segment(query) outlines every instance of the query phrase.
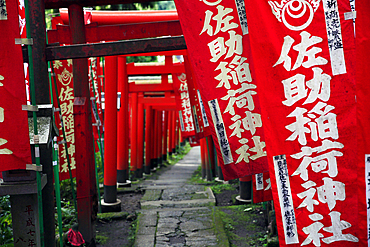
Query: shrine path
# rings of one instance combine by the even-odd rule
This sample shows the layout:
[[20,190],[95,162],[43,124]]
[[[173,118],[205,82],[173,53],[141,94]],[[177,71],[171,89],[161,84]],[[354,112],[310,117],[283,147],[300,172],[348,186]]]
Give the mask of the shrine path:
[[135,246],[139,247],[192,246],[225,246],[225,240],[222,244],[220,239],[225,239],[225,234],[222,227],[217,227],[215,223],[215,219],[213,207],[215,206],[215,198],[211,190],[201,185],[191,185],[188,182],[194,172],[200,164],[200,147],[194,147],[182,160],[167,169],[156,178],[158,179],[145,180],[142,185],[145,193],[140,202],[141,206],[140,215],[138,221],[138,231],[136,237]]

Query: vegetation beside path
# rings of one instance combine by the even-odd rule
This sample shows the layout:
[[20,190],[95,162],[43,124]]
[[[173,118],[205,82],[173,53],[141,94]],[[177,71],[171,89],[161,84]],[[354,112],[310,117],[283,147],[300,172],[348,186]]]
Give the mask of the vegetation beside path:
[[[235,199],[239,194],[239,183],[238,179],[228,181],[228,182],[212,180],[212,182],[202,178],[201,167],[199,167],[194,173],[189,183],[194,184],[202,184],[210,187],[216,198],[216,206],[213,207],[215,218],[215,231],[225,232],[228,244],[228,246],[235,247],[247,247],[251,246],[256,247],[270,247],[279,246],[276,236],[268,231],[268,219],[270,219],[266,207],[269,203],[247,204],[241,204]],[[219,236],[221,240],[224,241],[223,236]],[[219,230],[221,226],[223,229]]]

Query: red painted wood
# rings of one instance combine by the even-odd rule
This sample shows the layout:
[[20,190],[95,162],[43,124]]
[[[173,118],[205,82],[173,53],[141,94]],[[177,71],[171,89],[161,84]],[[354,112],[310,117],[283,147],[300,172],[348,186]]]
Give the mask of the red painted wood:
[[172,134],[174,130],[173,120],[173,116],[175,111],[174,110],[170,110],[169,112],[168,127],[169,127],[168,134],[168,140],[169,138],[168,145],[168,152],[171,153],[172,153],[173,141],[173,134]]
[[158,127],[159,123],[158,112],[157,110],[153,110],[154,114],[154,123],[153,130],[154,128],[153,143],[153,148],[152,159],[157,159],[159,146],[158,145],[158,136],[159,132]]
[[[76,154],[75,159],[77,166],[76,170],[77,192],[77,207],[78,214],[79,230],[87,242],[91,242],[95,238],[94,224],[92,220],[96,216],[97,197],[95,173],[94,150],[91,108],[90,93],[88,82],[88,66],[87,59],[78,59],[73,61],[73,70],[75,99],[80,98],[85,103],[78,105],[74,105],[75,136]],[[69,8],[71,15],[71,33],[73,36],[73,43],[85,43],[85,37],[83,11],[82,7],[77,5],[71,5]]]
[[171,149],[174,150],[176,146],[176,131],[177,133],[176,129],[177,125],[176,127],[176,121],[178,113],[177,111],[173,111],[172,117],[171,122],[172,120],[172,129],[173,127],[171,134],[173,135],[171,136],[172,142]]
[[173,92],[173,89],[172,84],[167,85],[157,84],[138,84],[130,83],[129,86],[129,91],[133,93],[134,92],[165,92],[170,91],[168,92]]
[[179,119],[179,115],[176,114],[175,127],[176,125],[175,141],[175,148],[179,145],[180,133]]
[[[92,23],[86,26],[86,42],[92,43],[104,41],[108,42],[122,40],[149,38],[159,37],[166,36],[178,36],[182,35],[181,27],[179,21],[172,21],[170,22],[158,22],[135,24],[114,25],[104,26],[98,26],[97,23]],[[70,29],[68,25],[57,25],[55,29],[47,31],[49,40],[50,43],[71,44],[71,40]],[[181,55],[176,53],[175,53],[175,55]],[[129,32],[126,30],[130,30]]]
[[[139,105],[138,103],[138,120],[137,139],[137,169],[142,169],[143,167],[144,141],[144,104],[140,103]],[[139,97],[143,97],[142,93]]]
[[152,134],[151,134],[153,129],[152,128],[153,123],[152,120],[152,110],[150,105],[145,105],[146,116],[145,129],[145,165],[147,170],[149,170],[151,169],[147,167],[150,167],[151,153],[152,145],[151,138]]
[[132,93],[131,96],[131,134],[130,138],[131,142],[131,160],[130,158],[131,171],[136,171],[137,169],[137,125],[138,115],[137,117],[138,109],[138,94],[136,93]]
[[158,127],[157,143],[158,147],[156,155],[158,159],[162,157],[163,139],[163,112],[162,110],[158,110],[157,112],[158,124],[157,129]]
[[144,98],[140,99],[140,103],[155,105],[175,105],[176,103],[175,98],[173,97],[165,98],[167,97],[142,97]]
[[200,139],[200,144],[201,160],[201,164],[202,170],[204,170],[205,172],[206,166],[206,148],[204,144],[205,144],[205,138],[201,138],[203,139]]
[[[130,75],[155,75],[164,74],[181,73],[185,72],[185,68],[183,64],[171,64],[173,63],[162,65],[164,64],[146,65],[148,64],[143,65],[131,63],[129,63],[127,68],[129,76]],[[167,55],[166,58],[168,57]]]
[[168,123],[169,113],[167,109],[165,112],[164,110],[164,114],[163,131],[163,142],[162,155],[166,155],[167,154],[168,138]]
[[[171,21],[178,20],[178,16],[177,11],[172,11],[164,10],[160,11],[144,10],[138,11],[89,11],[92,16],[92,22],[96,22],[100,25],[113,25],[118,24],[141,23],[152,22],[165,21]],[[60,9],[60,14],[62,19],[64,23],[68,25],[68,14],[66,9]]]
[[105,102],[105,135],[104,168],[104,185],[108,186],[112,186],[116,185],[117,171],[117,91],[118,87],[117,78],[117,66],[118,60],[116,56],[105,57],[106,67],[106,73],[105,77],[106,81]]
[[129,103],[128,82],[126,62],[126,57],[120,56],[118,58],[118,91],[121,92],[121,107],[118,113],[118,144],[117,148],[118,152],[117,157],[117,170],[128,170],[129,162],[129,134],[130,136],[129,129]]

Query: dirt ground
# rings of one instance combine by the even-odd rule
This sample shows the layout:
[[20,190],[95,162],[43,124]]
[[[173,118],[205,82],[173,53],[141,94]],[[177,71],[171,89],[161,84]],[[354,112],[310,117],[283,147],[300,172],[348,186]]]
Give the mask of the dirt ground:
[[130,234],[131,226],[135,220],[136,216],[135,211],[140,210],[140,200],[143,195],[143,192],[138,192],[132,193],[117,194],[117,198],[122,201],[121,208],[121,212],[127,212],[129,216],[118,219],[105,220],[107,219],[98,219],[96,223],[97,241],[97,246],[99,247],[108,246],[112,247],[117,246],[128,247],[133,245],[133,233]]

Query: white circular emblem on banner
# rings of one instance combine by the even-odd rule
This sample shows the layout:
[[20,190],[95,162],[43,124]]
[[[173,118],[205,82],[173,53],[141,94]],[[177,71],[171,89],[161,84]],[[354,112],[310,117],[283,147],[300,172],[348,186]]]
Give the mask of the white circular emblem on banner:
[[[314,13],[314,11],[310,3],[309,3],[304,0],[294,0],[289,2],[283,7],[282,12],[282,21],[286,27],[294,31],[299,31],[304,29],[310,25],[313,19]],[[299,26],[294,26],[288,23],[286,19],[286,15],[294,19],[298,19],[303,17],[307,12],[308,10],[309,12],[309,17],[307,21],[303,24]],[[297,2],[299,6],[294,6]],[[296,14],[292,13],[292,11],[296,13],[298,14]]]
[[[273,13],[279,22],[283,22],[284,25],[291,30],[295,31],[299,31],[303,30],[309,26],[313,20],[314,14],[318,8],[321,0],[283,0],[279,3],[278,1],[267,1],[271,7]],[[301,23],[298,25],[291,22],[296,22],[296,20]]]
[[199,0],[202,1],[209,6],[215,6],[219,4],[219,2],[220,4],[222,0],[216,0],[215,2],[204,0]]

